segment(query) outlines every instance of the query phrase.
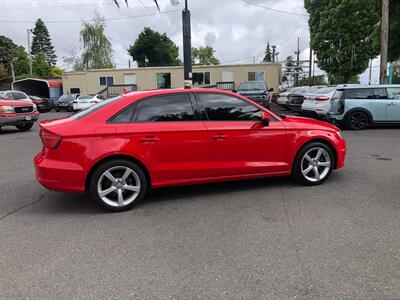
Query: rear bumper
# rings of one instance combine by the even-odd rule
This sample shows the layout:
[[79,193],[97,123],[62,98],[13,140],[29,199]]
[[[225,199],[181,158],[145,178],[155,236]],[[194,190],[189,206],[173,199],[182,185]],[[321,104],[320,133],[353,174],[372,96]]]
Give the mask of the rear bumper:
[[43,150],[35,156],[33,162],[34,162],[36,177],[39,183],[48,189],[61,192],[84,193],[85,191],[85,173],[80,165],[71,162],[67,162],[46,158],[43,154]]
[[35,122],[39,119],[39,115],[38,111],[33,113],[25,114],[0,114],[0,126],[12,126],[20,124],[27,123]]

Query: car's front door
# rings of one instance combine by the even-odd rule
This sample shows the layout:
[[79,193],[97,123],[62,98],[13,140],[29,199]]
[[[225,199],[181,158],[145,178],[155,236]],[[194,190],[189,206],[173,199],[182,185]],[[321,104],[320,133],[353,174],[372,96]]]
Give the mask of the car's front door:
[[386,117],[387,121],[400,122],[400,87],[392,87],[388,88],[388,97],[386,109]]
[[209,144],[207,130],[204,123],[198,115],[198,113],[193,105],[195,103],[192,95],[188,94],[178,93],[175,94],[155,96],[150,98],[141,100],[137,105],[133,122],[127,125],[127,133],[130,137],[130,148],[139,153],[144,159],[150,168],[153,176],[153,184],[166,184],[174,182],[193,180],[209,177],[210,174],[208,164],[210,159]]
[[211,161],[212,175],[215,177],[221,177],[262,174],[276,174],[288,171],[287,136],[285,128],[280,121],[272,120],[269,126],[263,126],[261,122],[261,117],[262,113],[261,109],[251,103],[239,98],[224,94],[214,93],[197,93],[196,98],[203,113],[203,117],[206,125],[209,131],[209,139],[211,143]]
[[[387,107],[388,101],[387,92],[386,88],[375,88],[369,90],[374,92],[373,93],[373,100],[371,100],[371,113],[374,121],[378,122],[385,121],[387,117]],[[367,98],[365,99],[369,99],[371,98]]]

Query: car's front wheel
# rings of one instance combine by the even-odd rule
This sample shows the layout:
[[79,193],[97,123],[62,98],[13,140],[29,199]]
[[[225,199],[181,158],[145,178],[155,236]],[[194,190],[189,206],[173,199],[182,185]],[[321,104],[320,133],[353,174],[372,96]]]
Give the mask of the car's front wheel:
[[326,145],[322,143],[318,142],[313,142],[303,147],[299,152],[295,160],[292,174],[295,180],[301,184],[310,186],[313,185],[317,185],[321,184],[326,181],[329,177],[334,168],[335,160],[332,150]]
[[142,169],[134,163],[130,161],[121,159],[108,161],[101,165],[94,171],[90,181],[90,193],[94,200],[104,208],[113,212],[119,212],[128,210],[132,208],[141,201],[144,197],[148,187],[147,179]]
[[33,126],[33,123],[31,122],[29,123],[25,123],[20,125],[16,125],[16,128],[20,130],[21,131],[26,131],[30,130]]

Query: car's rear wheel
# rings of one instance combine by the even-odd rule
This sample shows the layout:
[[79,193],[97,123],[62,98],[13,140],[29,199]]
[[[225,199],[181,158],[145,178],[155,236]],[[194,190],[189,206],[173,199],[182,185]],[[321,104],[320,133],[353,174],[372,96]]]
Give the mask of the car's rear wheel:
[[134,163],[130,161],[121,159],[108,161],[101,165],[94,171],[90,181],[90,185],[89,187],[91,195],[96,202],[106,209],[113,212],[119,212],[128,210],[132,208],[144,198],[148,186],[146,177],[142,169]]
[[296,158],[294,163],[292,175],[296,181],[303,185],[308,185],[308,186],[321,184],[327,180],[333,170],[335,163],[335,159],[332,150],[326,145],[322,143],[318,142],[313,142],[303,147],[299,152]]
[[29,123],[25,123],[20,125],[16,125],[16,128],[20,130],[21,131],[26,131],[30,130],[33,126],[33,123],[31,122]]
[[366,129],[369,125],[370,121],[368,115],[365,113],[361,111],[355,111],[357,112],[353,112],[348,115],[345,121],[346,127],[353,130],[359,130]]

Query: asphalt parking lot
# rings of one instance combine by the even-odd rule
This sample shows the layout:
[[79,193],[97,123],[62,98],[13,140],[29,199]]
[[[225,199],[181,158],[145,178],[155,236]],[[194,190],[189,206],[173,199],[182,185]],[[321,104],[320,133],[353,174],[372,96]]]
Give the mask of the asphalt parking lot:
[[[348,144],[347,166],[334,174],[327,183],[318,187],[300,187],[288,178],[270,179],[154,190],[143,203],[132,211],[118,214],[105,213],[85,197],[47,191],[35,181],[32,159],[41,147],[37,124],[30,132],[24,132],[3,128],[0,139],[0,299],[97,299],[101,298],[164,299],[400,299],[400,128],[378,128],[358,132],[344,131]],[[47,113],[40,117],[44,119],[65,115],[61,113]]]

